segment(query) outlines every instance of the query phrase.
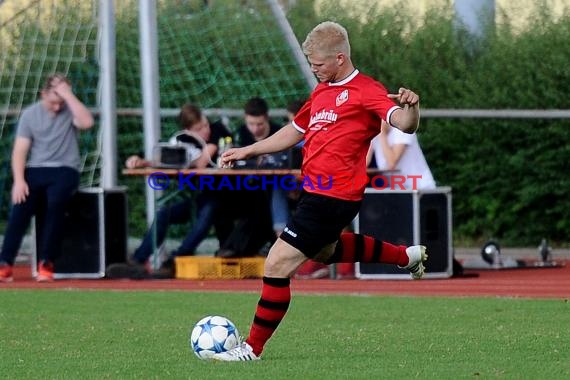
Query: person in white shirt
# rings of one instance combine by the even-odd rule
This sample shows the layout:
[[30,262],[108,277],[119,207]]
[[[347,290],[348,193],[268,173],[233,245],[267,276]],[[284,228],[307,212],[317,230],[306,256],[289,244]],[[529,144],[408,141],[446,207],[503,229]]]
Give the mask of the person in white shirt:
[[[394,173],[386,176],[390,182],[390,177],[399,176],[403,176],[407,179],[403,184],[404,190],[419,190],[432,189],[436,187],[435,181],[419,144],[416,133],[408,134],[390,126],[384,121],[382,121],[381,133],[372,140],[367,157],[368,165],[374,157],[377,168],[381,170],[392,171],[396,171]],[[400,184],[400,177],[398,181],[393,181],[387,188],[397,190],[401,190]]]

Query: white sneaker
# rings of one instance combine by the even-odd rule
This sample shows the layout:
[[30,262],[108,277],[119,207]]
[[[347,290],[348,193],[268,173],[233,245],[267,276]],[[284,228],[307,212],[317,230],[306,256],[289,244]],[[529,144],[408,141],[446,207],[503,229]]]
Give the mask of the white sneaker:
[[224,361],[247,361],[260,360],[261,358],[254,354],[252,347],[248,343],[244,342],[239,345],[228,351],[221,353],[214,354],[212,358],[213,360]]
[[409,246],[411,247],[406,248],[406,253],[409,259],[409,263],[404,267],[399,267],[409,270],[413,279],[416,280],[420,279],[424,276],[425,268],[422,262],[427,260],[428,256],[426,252],[426,247],[422,245]]

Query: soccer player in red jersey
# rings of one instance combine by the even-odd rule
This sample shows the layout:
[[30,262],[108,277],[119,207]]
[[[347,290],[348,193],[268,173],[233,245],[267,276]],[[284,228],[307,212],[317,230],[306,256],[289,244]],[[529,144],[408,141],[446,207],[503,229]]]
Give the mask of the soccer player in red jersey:
[[303,178],[309,178],[308,184],[320,184],[304,187],[295,213],[271,249],[265,263],[262,290],[249,335],[245,341],[230,351],[214,355],[214,359],[224,361],[258,360],[266,344],[287,312],[291,297],[290,280],[299,266],[309,259],[325,263],[358,262],[389,263],[408,269],[415,280],[421,278],[424,272],[423,261],[427,258],[425,246],[398,246],[361,234],[342,232],[343,228],[350,224],[359,211],[366,183],[366,157],[372,138],[379,133],[382,119],[406,133],[413,133],[418,128],[420,116],[418,95],[409,89],[400,88],[398,94],[389,94],[382,84],[358,71],[351,61],[348,34],[344,27],[334,22],[326,21],[316,26],[308,35],[302,46],[312,70],[320,82],[292,122],[270,137],[245,147],[227,150],[222,156],[222,164],[229,166],[235,161],[290,148],[304,139],[302,173]]

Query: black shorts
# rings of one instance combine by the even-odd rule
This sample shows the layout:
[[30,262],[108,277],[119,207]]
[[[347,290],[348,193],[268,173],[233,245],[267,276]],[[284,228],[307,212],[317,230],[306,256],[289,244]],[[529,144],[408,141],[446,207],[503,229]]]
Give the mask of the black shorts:
[[303,191],[300,197],[295,212],[286,226],[280,237],[284,241],[296,248],[309,258],[313,258],[326,246],[337,241],[343,229],[349,225],[354,220],[360,209],[361,201],[348,201],[316,194],[310,193]]

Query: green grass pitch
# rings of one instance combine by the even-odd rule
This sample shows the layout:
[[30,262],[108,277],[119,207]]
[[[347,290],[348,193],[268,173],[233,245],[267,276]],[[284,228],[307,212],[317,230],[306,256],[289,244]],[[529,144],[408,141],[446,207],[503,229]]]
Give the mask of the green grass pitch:
[[191,352],[188,341],[192,325],[205,315],[216,314],[229,317],[245,336],[259,295],[250,293],[202,293],[170,291],[0,290],[0,372],[3,378],[20,379],[353,379],[570,379],[570,305],[567,300],[537,300],[502,298],[450,298],[318,295],[294,295],[288,314],[267,346],[262,361],[243,363],[200,362]]

